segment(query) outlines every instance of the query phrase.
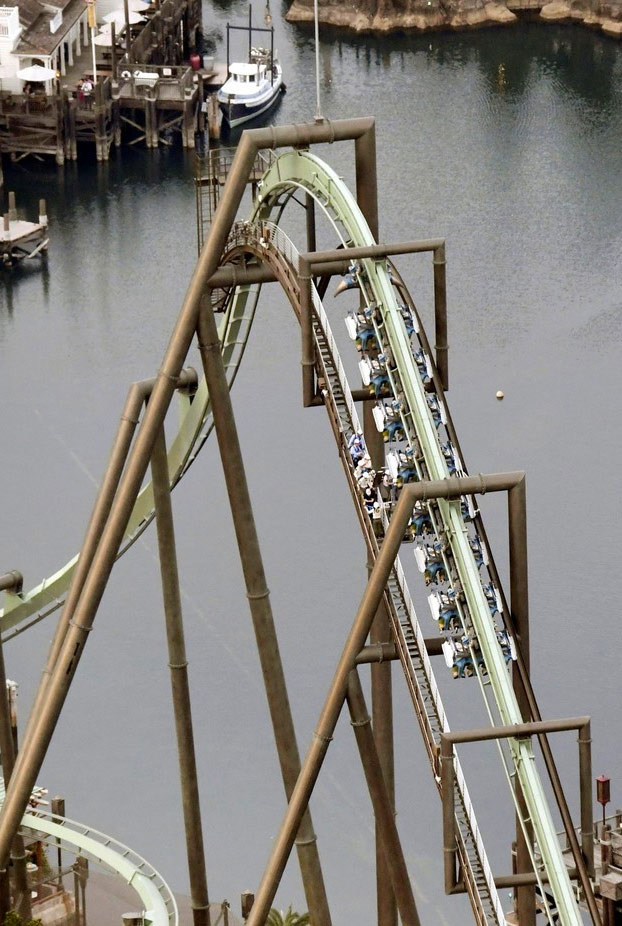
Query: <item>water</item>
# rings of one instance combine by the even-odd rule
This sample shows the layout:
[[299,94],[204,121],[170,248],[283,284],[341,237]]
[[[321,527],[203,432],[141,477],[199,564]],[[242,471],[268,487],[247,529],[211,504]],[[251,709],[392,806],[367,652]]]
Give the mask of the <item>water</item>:
[[[611,774],[613,801],[621,802],[618,690],[620,632],[616,620],[620,504],[616,462],[622,443],[615,393],[619,385],[622,177],[617,169],[622,124],[621,51],[617,43],[579,29],[525,25],[517,29],[379,40],[324,33],[321,49],[322,110],[329,119],[372,114],[377,120],[381,237],[386,241],[436,236],[447,238],[451,406],[470,471],[527,470],[533,677],[544,717],[592,714],[594,774]],[[152,152],[124,149],[107,165],[22,164],[7,168],[7,184],[32,218],[39,196],[47,197],[51,235],[48,271],[18,267],[0,288],[0,354],[3,497],[0,569],[21,568],[28,588],[63,564],[78,547],[129,382],[155,374],[195,262],[193,161],[176,148]],[[363,551],[325,415],[300,409],[298,331],[284,298],[269,289],[235,388],[234,401],[301,748],[306,748],[363,586]],[[151,530],[116,567],[39,780],[67,799],[67,814],[109,832],[147,856],[178,891],[187,887],[154,534]],[[240,890],[257,887],[284,805],[216,447],[211,440],[174,497],[201,780],[211,896],[237,904]],[[373,923],[372,813],[346,720],[339,724],[312,805],[335,922]],[[406,692],[395,669],[398,820],[423,922],[451,924],[469,921],[461,900],[442,897],[441,814]],[[511,813],[493,751],[464,751],[468,779],[495,872],[508,872]],[[313,118],[316,103],[311,32],[282,22],[283,7],[272,8],[288,91],[272,119],[279,124]],[[9,674],[21,682],[23,722],[53,629],[50,620],[12,643],[6,653]],[[463,729],[482,720],[474,686],[451,684],[439,666],[451,725]],[[553,743],[572,806],[576,810],[577,751],[573,736],[559,735]],[[399,263],[428,319],[432,300],[429,260]],[[484,514],[500,560],[505,556],[505,514],[502,499],[485,499]],[[290,863],[277,902],[305,908],[295,866]],[[348,180],[352,178],[351,146],[328,146],[321,152]],[[244,18],[243,4],[206,9],[206,23]],[[328,297],[337,330],[344,306]]]

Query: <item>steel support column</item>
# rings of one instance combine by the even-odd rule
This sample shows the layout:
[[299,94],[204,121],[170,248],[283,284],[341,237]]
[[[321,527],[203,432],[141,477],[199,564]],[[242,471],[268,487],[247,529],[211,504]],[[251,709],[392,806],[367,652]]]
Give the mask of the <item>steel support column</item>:
[[[514,625],[516,646],[520,648],[524,669],[530,674],[527,535],[526,516],[526,488],[524,479],[508,490],[509,558],[510,574],[510,607]],[[516,781],[516,791],[520,814],[516,816],[516,873],[520,875],[534,872],[531,857],[533,841],[533,826],[527,823],[524,830],[520,822],[528,817],[521,787]],[[522,926],[535,926],[536,918],[535,884],[515,887],[515,902],[518,919]],[[530,708],[519,668],[514,662],[512,668],[513,685],[522,718],[526,723],[530,718]]]
[[434,345],[436,364],[444,390],[448,391],[449,385],[447,326],[446,279],[446,266],[445,245],[443,241],[433,252],[434,294],[435,320],[435,345]]
[[274,842],[272,852],[246,926],[263,926],[271,906],[294,841],[295,835],[308,803],[335,729],[347,693],[349,674],[369,632],[412,511],[413,503],[406,485],[398,502],[338,664],[311,743],[304,761],[279,832]]
[[303,407],[310,407],[315,397],[315,351],[313,335],[313,321],[312,282],[310,264],[304,257],[300,255],[298,276],[300,287],[300,309],[301,343],[302,387],[303,399]]
[[[392,686],[392,670],[391,661],[372,663],[371,668],[371,686],[373,729],[388,797],[393,813],[395,806],[395,784]],[[397,926],[397,906],[393,883],[388,869],[389,863],[384,848],[380,823],[376,819],[376,889],[378,926]],[[370,456],[373,468],[377,470],[384,464],[384,441],[376,427],[370,403],[365,403],[363,413],[365,442]],[[380,603],[370,631],[369,641],[372,646],[389,642],[392,638],[384,597]],[[372,564],[368,563],[368,575]]]
[[[394,812],[395,804],[394,740],[393,727],[392,674],[391,661],[372,663],[371,668],[371,687],[373,728],[389,802]],[[377,819],[375,828],[377,921],[378,926],[397,926],[397,906],[393,883],[388,868],[389,863],[384,849],[380,824]],[[374,423],[372,403],[365,403],[363,410],[364,438],[373,468],[377,470],[384,465],[384,442]],[[382,598],[370,632],[370,645],[389,643],[392,638],[385,602]],[[372,564],[368,562],[368,575]]]
[[151,464],[166,631],[179,766],[181,791],[193,919],[194,926],[210,926],[210,912],[201,816],[199,789],[195,753],[190,695],[177,562],[176,545],[170,491],[170,482],[164,429],[161,427],[153,449]]
[[307,251],[313,251],[316,249],[316,232],[315,209],[315,201],[312,195],[307,192],[305,196],[306,222],[306,229]]
[[250,175],[256,154],[259,149],[359,139],[374,131],[375,121],[371,118],[267,128],[244,132],[238,146],[230,174],[207,238],[193,274],[158,375],[146,413],[130,455],[72,620],[51,676],[45,701],[20,751],[0,815],[0,869],[6,866],[13,836],[17,831],[83,651],[122,540],[134,504],[150,461],[152,449],[159,429],[163,422],[197,326],[201,296],[208,280],[217,268]]
[[[591,790],[586,788],[586,776],[591,774],[590,717],[577,717],[567,719],[543,721],[462,731],[454,731],[441,734],[440,756],[441,760],[441,793],[443,809],[443,841],[445,890],[448,895],[466,892],[465,884],[457,880],[457,848],[455,836],[454,779],[454,745],[510,738],[541,736],[551,733],[578,730],[581,814],[582,826],[592,814]],[[531,871],[518,873],[512,875],[495,877],[495,884],[499,887],[513,887],[517,889],[527,886],[535,886],[537,879],[532,867]],[[593,845],[590,831],[591,865],[593,870]],[[568,872],[570,876],[577,877],[580,873],[575,869]],[[520,915],[517,921],[522,925]]]
[[420,922],[395,820],[393,801],[388,792],[375,738],[367,711],[363,692],[357,670],[353,669],[350,674],[347,695],[347,701],[351,719],[374,811],[374,815],[386,864],[386,870],[391,883],[403,926],[419,926]]
[[[23,739],[25,741],[29,738],[31,725],[39,716],[49,680],[61,649],[110,512],[138,423],[142,407],[154,388],[155,379],[146,379],[133,384],[129,387],[103,480],[99,488],[82,544],[79,557],[73,573],[61,615],[56,628]],[[178,386],[192,386],[197,384],[196,372],[190,368],[179,375]]]
[[[237,431],[211,301],[209,289],[203,298],[198,327],[199,347],[213,412],[215,427],[248,597],[286,796],[290,798],[300,771],[300,760],[262,559]],[[330,924],[330,915],[323,880],[316,840],[309,810],[300,819],[297,843],[298,855],[308,908],[314,923],[323,926]]]
[[[507,491],[524,480],[524,472],[481,475],[474,477],[451,477],[444,480],[406,484],[403,488],[339,661],[314,734],[260,885],[248,926],[263,926],[292,847],[297,826],[306,807],[320,771],[347,692],[348,674],[363,646],[382,596],[416,501],[443,498],[450,499],[487,492]],[[593,922],[597,926],[601,923],[586,867],[560,784],[552,779],[554,792],[577,867],[577,872]],[[541,743],[547,744],[546,733],[550,728],[544,723],[537,732]],[[493,728],[492,738],[497,735],[500,728]]]

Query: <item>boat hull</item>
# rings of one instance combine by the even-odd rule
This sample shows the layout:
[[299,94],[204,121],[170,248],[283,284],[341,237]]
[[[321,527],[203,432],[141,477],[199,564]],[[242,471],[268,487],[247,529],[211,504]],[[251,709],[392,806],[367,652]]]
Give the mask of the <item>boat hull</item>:
[[246,100],[238,95],[228,96],[220,92],[218,96],[219,105],[224,118],[232,129],[243,123],[254,119],[270,110],[278,100],[285,89],[280,74],[273,84],[268,86],[267,90],[251,99]]

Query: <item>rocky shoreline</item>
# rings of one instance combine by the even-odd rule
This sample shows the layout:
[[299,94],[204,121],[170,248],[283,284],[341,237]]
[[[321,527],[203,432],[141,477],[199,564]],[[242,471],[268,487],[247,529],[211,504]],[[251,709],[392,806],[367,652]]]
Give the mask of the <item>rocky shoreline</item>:
[[[507,4],[497,0],[387,0],[319,0],[318,6],[320,23],[359,33],[387,34],[398,32],[444,30],[461,30],[486,26],[511,25],[518,21],[520,13],[528,12],[543,22],[578,22],[619,39],[622,35],[622,0],[554,0],[544,3],[540,0],[508,0]],[[288,22],[313,22],[313,0],[293,0],[286,17]]]

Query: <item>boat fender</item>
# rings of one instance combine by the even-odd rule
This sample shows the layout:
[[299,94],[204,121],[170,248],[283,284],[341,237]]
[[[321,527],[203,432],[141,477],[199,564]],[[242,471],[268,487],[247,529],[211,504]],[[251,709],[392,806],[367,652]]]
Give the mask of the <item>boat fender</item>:
[[129,70],[125,70],[121,73],[121,77],[126,80],[131,78],[131,73]]

